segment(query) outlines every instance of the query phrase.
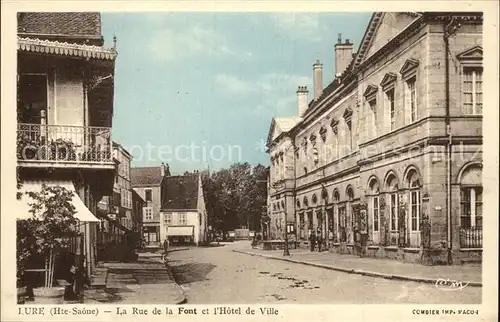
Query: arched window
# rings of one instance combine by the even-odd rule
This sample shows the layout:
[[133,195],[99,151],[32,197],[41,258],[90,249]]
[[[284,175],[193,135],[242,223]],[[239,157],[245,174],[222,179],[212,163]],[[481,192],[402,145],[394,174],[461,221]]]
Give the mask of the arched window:
[[461,228],[468,229],[475,227],[481,228],[482,226],[482,170],[480,165],[471,165],[461,174],[460,183],[461,194],[460,198],[461,208]]
[[307,196],[304,196],[303,201],[304,208],[305,206],[307,209],[308,205],[308,201]]
[[398,203],[399,199],[398,194],[398,181],[395,175],[392,173],[387,177],[386,184],[386,189],[389,193],[389,209],[390,231],[394,231],[398,230]]
[[296,205],[297,209],[300,209],[301,204],[299,199],[296,200]]
[[281,209],[284,210],[285,210],[285,205],[284,201],[281,201]]
[[347,232],[347,242],[349,243],[353,243],[354,241],[354,232],[355,220],[353,211],[352,206],[352,202],[354,199],[354,192],[353,187],[349,185],[346,190],[346,196],[348,201],[347,205],[347,209],[346,213],[347,213],[346,219],[347,223],[349,223],[350,226]]
[[380,232],[380,219],[379,215],[380,211],[380,199],[379,195],[380,191],[378,180],[374,178],[372,178],[369,183],[369,188],[370,202],[369,206],[370,216],[372,219],[372,226],[374,234]]
[[312,203],[315,205],[317,202],[317,198],[316,194],[313,194],[312,197]]
[[340,196],[338,190],[335,190],[333,194],[333,201],[334,203],[338,203],[340,199]]
[[408,173],[406,178],[409,190],[409,200],[410,222],[410,229],[412,232],[421,230],[420,229],[421,205],[421,193],[420,189],[421,185],[419,175],[415,169],[411,169]]

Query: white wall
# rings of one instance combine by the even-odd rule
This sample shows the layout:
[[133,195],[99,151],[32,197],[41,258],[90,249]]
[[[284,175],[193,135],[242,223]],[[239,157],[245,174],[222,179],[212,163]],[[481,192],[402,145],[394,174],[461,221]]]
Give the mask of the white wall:
[[192,211],[188,212],[184,212],[186,215],[186,223],[181,225],[180,219],[180,212],[161,212],[160,215],[161,220],[160,221],[160,237],[162,242],[164,241],[167,235],[168,226],[167,221],[167,215],[170,215],[171,219],[170,226],[194,227],[194,242],[197,243],[200,241],[200,230],[199,217],[197,212]]

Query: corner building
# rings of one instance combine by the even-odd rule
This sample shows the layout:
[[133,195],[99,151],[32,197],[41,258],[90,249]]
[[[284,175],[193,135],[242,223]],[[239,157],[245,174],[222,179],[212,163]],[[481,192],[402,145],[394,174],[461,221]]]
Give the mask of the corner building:
[[371,257],[382,257],[426,264],[448,264],[482,260],[482,25],[482,13],[413,13],[409,12],[393,13],[376,12],[371,17],[357,52],[353,52],[353,44],[340,38],[335,47],[335,72],[333,81],[323,89],[322,64],[318,61],[313,65],[314,97],[309,101],[307,88],[299,86],[297,92],[298,116],[273,119],[268,138],[268,152],[271,156],[269,206],[271,213],[285,212],[293,236],[304,246],[308,244],[308,233],[320,227],[329,251]]

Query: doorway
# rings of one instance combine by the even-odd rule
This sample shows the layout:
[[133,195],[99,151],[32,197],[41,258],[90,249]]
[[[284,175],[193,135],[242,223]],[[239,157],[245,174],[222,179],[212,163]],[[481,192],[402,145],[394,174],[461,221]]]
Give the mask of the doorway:
[[37,124],[41,124],[41,115],[42,111],[46,112],[47,108],[47,74],[20,74],[18,80],[18,101],[19,123]]

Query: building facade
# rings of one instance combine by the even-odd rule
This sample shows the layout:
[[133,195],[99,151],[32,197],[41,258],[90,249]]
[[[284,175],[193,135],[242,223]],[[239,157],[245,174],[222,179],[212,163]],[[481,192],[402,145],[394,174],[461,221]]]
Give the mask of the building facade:
[[203,186],[201,177],[198,172],[192,173],[180,176],[169,176],[164,179],[163,187],[162,204],[160,218],[160,236],[162,241],[168,238],[171,244],[192,244],[199,245],[206,242],[208,237],[207,214],[203,191]]
[[161,241],[160,234],[160,216],[162,189],[162,184],[165,177],[171,174],[168,165],[163,164],[157,167],[135,167],[131,169],[131,180],[133,188],[137,193],[146,203],[142,210],[143,221],[142,236],[146,245],[151,246],[160,246]]
[[110,242],[124,243],[134,245],[138,242],[133,239],[139,239],[140,235],[136,236],[140,231],[134,228],[134,223],[133,202],[132,198],[133,190],[131,184],[130,168],[132,156],[124,147],[113,141],[113,157],[116,164],[116,172],[112,195],[104,196],[98,204],[101,215],[102,221],[100,232],[102,237],[100,242],[103,244]]
[[[80,222],[78,226],[80,237],[71,252],[84,255],[87,272],[90,276],[96,264],[97,235],[99,220],[96,216],[98,200],[112,191],[115,166],[112,156],[111,138],[114,86],[113,82],[116,50],[104,48],[99,13],[25,13],[18,13],[17,57],[18,61],[17,88],[17,143],[18,177],[22,192],[40,190],[43,184],[50,186],[62,186],[74,192],[73,203],[77,211],[75,215]],[[17,218],[27,218],[30,201],[25,197],[20,197]]]
[[298,116],[285,119],[294,126],[282,126],[283,120],[273,119],[267,144],[271,158],[271,201],[273,209],[287,213],[290,224],[296,227],[295,236],[306,245],[309,230],[320,228],[330,251],[376,257],[384,257],[428,264],[480,261],[482,256],[482,15],[478,13],[388,13],[376,12],[372,16],[357,52],[353,53],[353,43],[340,40],[335,46],[336,67],[334,82],[322,88],[322,65],[318,62],[313,65],[314,98],[307,104],[307,88],[298,87]]

